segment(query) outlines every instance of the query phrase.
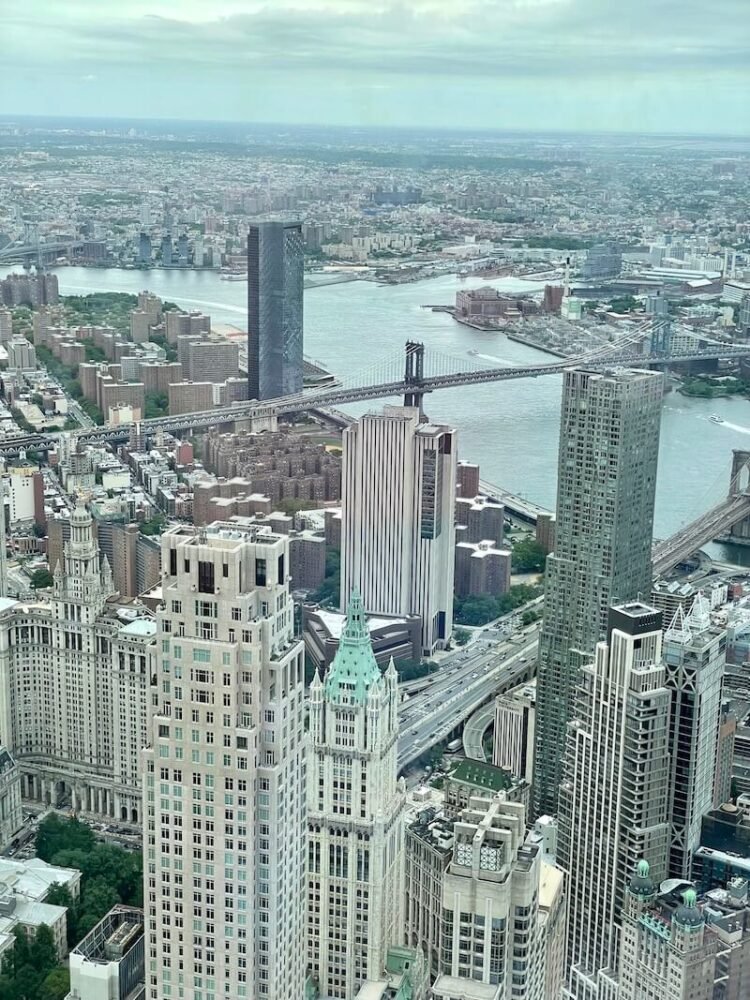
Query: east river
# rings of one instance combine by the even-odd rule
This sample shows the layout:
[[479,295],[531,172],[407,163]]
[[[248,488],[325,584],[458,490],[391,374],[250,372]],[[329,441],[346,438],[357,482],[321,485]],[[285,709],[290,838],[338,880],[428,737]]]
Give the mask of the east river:
[[[457,288],[488,284],[507,291],[539,291],[541,285],[512,278],[486,280],[443,277],[389,287],[358,281],[308,289],[305,294],[305,353],[342,378],[359,372],[387,355],[401,351],[407,338],[425,342],[426,347],[462,361],[515,364],[552,361],[552,357],[495,333],[480,332],[456,323],[449,315],[421,308],[425,304],[451,304]],[[433,419],[459,428],[459,457],[480,463],[483,478],[550,508],[554,507],[561,384],[559,375],[446,389],[426,397],[426,412]],[[728,487],[733,448],[750,448],[750,401],[741,398],[697,399],[671,392],[664,398],[654,536],[663,538],[722,498]],[[143,287],[185,308],[207,311],[215,321],[245,328],[247,283],[221,280],[216,272],[154,269],[150,271],[66,267],[57,269],[61,294],[83,294],[96,291],[139,292]],[[750,563],[750,551],[733,549],[732,555]],[[712,412],[724,419],[723,425],[708,421]],[[351,408],[356,413],[379,404],[370,403]]]

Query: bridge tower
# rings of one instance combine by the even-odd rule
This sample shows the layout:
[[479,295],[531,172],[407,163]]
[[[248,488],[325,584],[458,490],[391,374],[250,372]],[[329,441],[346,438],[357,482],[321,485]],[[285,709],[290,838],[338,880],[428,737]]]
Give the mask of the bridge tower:
[[[734,449],[729,494],[730,498],[742,494],[750,493],[750,451]],[[740,543],[750,544],[750,514],[730,528],[730,537]]]
[[404,381],[410,387],[404,397],[404,406],[419,408],[420,416],[424,416],[423,405],[424,391],[422,387],[424,380],[424,344],[419,342],[407,341],[405,348],[405,368]]
[[661,355],[667,356],[671,354],[672,346],[672,323],[670,318],[663,316],[655,316],[650,338],[651,342],[651,353]]

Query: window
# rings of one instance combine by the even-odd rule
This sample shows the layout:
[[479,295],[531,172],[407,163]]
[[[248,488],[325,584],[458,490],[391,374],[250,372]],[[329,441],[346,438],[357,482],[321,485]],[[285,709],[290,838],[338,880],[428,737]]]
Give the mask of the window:
[[198,564],[198,591],[201,593],[215,593],[215,568],[213,563],[201,560]]

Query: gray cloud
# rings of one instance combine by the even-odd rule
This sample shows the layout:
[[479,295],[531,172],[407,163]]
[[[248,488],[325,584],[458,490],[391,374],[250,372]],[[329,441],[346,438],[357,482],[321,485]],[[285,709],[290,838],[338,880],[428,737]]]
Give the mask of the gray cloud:
[[750,0],[228,0],[64,0],[28,0],[5,13],[2,24],[4,79],[0,94],[0,110],[17,112],[169,117],[225,117],[240,120],[491,125],[521,127],[747,130],[744,95],[750,82]]
[[71,61],[127,67],[169,65],[240,73],[302,71],[497,78],[591,76],[641,73],[747,71],[750,64],[750,16],[746,0],[641,0],[485,0],[436,3],[342,3],[298,9],[282,3],[247,5],[248,10],[198,23],[180,17],[181,4],[174,3],[171,17],[161,13],[127,15],[128,4],[118,5],[111,17],[102,17],[102,4],[77,3],[61,18],[50,5],[48,18],[38,16],[40,4],[30,3],[31,13],[11,15],[12,42],[25,28],[32,33],[33,45],[11,44],[8,59],[12,65],[41,61],[65,64]]

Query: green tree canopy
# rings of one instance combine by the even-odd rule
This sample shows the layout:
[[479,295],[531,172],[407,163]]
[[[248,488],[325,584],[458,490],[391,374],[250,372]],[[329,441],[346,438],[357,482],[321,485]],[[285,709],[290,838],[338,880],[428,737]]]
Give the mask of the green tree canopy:
[[545,549],[533,538],[524,538],[516,543],[512,549],[512,567],[514,571],[519,572],[540,571],[544,568],[546,557]]
[[55,813],[51,813],[42,820],[37,831],[36,842],[37,855],[43,860],[48,862],[61,851],[79,851],[87,853],[93,850],[96,842],[93,831],[86,825],[82,823],[76,818],[67,819]]
[[48,588],[53,585],[54,579],[51,573],[46,569],[36,569],[31,575],[31,588],[36,589]]

